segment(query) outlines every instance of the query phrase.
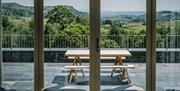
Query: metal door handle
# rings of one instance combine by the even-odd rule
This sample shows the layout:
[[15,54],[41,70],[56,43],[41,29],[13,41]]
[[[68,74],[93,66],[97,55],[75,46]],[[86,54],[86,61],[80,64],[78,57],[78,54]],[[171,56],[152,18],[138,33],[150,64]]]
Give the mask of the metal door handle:
[[99,51],[99,38],[97,38],[96,41],[97,43],[96,44],[97,46],[96,47],[98,48],[96,49],[98,53]]

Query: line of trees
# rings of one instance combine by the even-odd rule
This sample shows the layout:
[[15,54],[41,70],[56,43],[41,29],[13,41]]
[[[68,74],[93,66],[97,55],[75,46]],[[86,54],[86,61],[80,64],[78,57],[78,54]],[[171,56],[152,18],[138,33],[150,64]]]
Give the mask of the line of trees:
[[[78,35],[83,35],[88,36],[89,34],[89,17],[87,16],[78,16],[73,13],[65,7],[61,5],[58,5],[48,12],[46,16],[45,15],[44,32],[45,35],[49,35],[51,37],[45,38],[45,44],[49,45],[50,44],[54,47],[82,47],[80,48],[87,47],[88,47],[88,42],[89,38],[87,37],[83,37]],[[138,29],[134,29],[128,26],[124,26],[122,22],[119,20],[115,20],[108,19],[100,21],[102,22],[100,23],[107,26],[102,26],[101,31],[101,33],[103,37],[101,39],[101,43],[102,47],[114,48],[123,47],[134,47],[136,48],[141,47],[145,47],[145,41],[146,29],[144,28]],[[2,17],[3,25],[3,33],[6,34],[23,35],[33,35],[34,33],[34,26],[33,17],[24,18],[16,19],[12,17],[8,16],[4,16]],[[157,22],[157,35],[176,35],[179,30],[178,26],[180,22],[177,20],[173,20],[177,25],[177,26],[172,26],[173,23],[168,23],[173,21],[168,20],[170,21]],[[172,37],[167,41],[167,36],[157,36],[158,47],[167,47],[166,42],[170,42],[170,40],[174,38],[176,40],[177,38]],[[5,46],[7,45],[11,45],[11,42],[7,42],[8,38],[4,38]],[[23,37],[23,41],[29,41],[29,38],[28,38]],[[142,23],[142,27],[146,26],[146,25],[143,21]],[[175,47],[173,42],[171,47]],[[16,38],[16,42],[20,39]],[[67,46],[67,41],[69,45]],[[33,40],[33,36],[32,36],[32,40]],[[128,44],[129,46],[125,45]]]

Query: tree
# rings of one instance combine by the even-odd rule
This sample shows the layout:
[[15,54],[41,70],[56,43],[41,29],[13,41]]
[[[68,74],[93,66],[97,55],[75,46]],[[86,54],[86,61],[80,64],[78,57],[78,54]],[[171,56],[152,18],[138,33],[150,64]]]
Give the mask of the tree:
[[54,9],[53,9],[49,11],[46,17],[48,19],[46,25],[45,34],[49,34],[56,33],[56,32],[61,30],[62,31],[67,28],[72,24],[80,23],[81,22],[81,18],[79,18],[79,17],[75,15],[67,9],[65,9],[67,8],[61,5],[56,6]]
[[116,25],[112,25],[110,31],[109,30],[109,35],[120,35],[121,34],[120,31],[120,27],[119,27]]
[[111,24],[111,28],[109,32],[109,35],[121,35],[121,31],[120,31],[122,27],[122,25],[120,21],[113,21],[107,20],[106,23],[110,23]]
[[2,19],[2,24],[3,28],[5,28],[9,26],[10,25],[11,25],[8,17],[3,16]]
[[[76,24],[74,25],[70,25],[69,28],[64,29],[64,31],[61,31],[54,36],[53,38],[54,38],[52,42],[51,40],[51,44],[54,46],[58,47],[67,48],[67,47],[70,48],[70,47],[81,48],[88,47],[88,39],[89,39],[87,35],[90,33],[88,32],[89,28],[88,26],[83,26],[80,24]],[[57,45],[56,43],[61,43]]]
[[112,25],[112,20],[108,19],[106,20],[104,20],[103,23],[104,25],[109,24],[111,27]]
[[[57,47],[65,47],[63,48],[70,47],[86,47],[88,46],[88,38],[85,38],[85,40],[87,43],[84,43],[80,35],[85,35],[89,34],[89,26],[88,17],[79,17],[75,15],[69,10],[65,7],[61,5],[62,6],[56,6],[55,8],[48,12],[47,17],[46,15],[47,21],[47,22],[45,26],[45,29],[44,33],[52,35],[50,40],[49,39],[45,39],[45,43],[48,43],[50,41],[50,46]],[[67,43],[69,44],[66,44]]]
[[29,26],[30,34],[34,33],[34,26],[35,28],[34,23],[34,19],[31,19],[31,21],[29,21]]
[[9,17],[5,16],[3,16],[2,19],[2,21],[3,33],[6,34],[12,33],[15,29],[15,27],[12,23],[11,21],[10,23]]
[[118,45],[122,46],[120,42],[118,42],[122,40],[122,35],[121,37],[122,33],[121,32],[122,28],[122,24],[118,21],[113,21],[110,29],[108,38],[111,40],[114,40]]

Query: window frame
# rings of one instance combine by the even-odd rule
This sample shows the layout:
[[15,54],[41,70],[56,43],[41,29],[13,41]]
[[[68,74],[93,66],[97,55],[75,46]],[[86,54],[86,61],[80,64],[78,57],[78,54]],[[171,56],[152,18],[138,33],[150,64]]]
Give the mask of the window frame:
[[156,91],[156,26],[155,28],[156,24],[156,0],[146,0],[146,18],[147,22],[145,23],[147,23],[146,30],[147,31],[146,34],[146,91]]
[[[90,91],[99,91],[100,89],[100,51],[99,53],[100,48],[99,44],[100,28],[100,0],[90,0],[90,48]],[[146,15],[147,22],[146,30],[147,28],[146,38],[146,85],[146,91],[155,91],[156,85],[156,37],[156,27],[155,29],[156,21],[156,0],[146,0],[146,9],[147,17]],[[37,91],[41,91],[41,90],[44,86],[44,53],[43,48],[44,50],[43,41],[43,1],[45,0],[34,0],[34,9],[35,13],[34,17],[35,23],[35,39],[34,58],[34,90]],[[2,54],[2,16],[0,15],[0,63],[0,86],[2,86],[2,61],[3,63]],[[0,4],[2,4],[1,0],[0,0]],[[0,14],[2,14],[1,11],[0,9]],[[1,5],[0,8],[1,10]]]
[[3,58],[2,49],[2,34],[3,36],[2,31],[2,14],[1,16],[2,12],[2,4],[1,0],[0,1],[0,86],[2,86],[2,77],[3,79],[2,74],[2,67],[3,59],[2,56]]
[[34,45],[34,91],[41,91],[43,89],[44,85],[44,39],[43,34],[44,36],[43,27],[43,23],[44,15],[43,17],[44,13],[43,15],[44,9],[43,11],[44,7],[43,8],[44,3],[43,5],[44,0],[34,0],[34,25],[35,23],[34,27],[35,25],[34,29],[35,33],[34,36],[35,34],[34,38],[35,36]]
[[100,48],[100,40],[99,42],[100,36],[100,0],[90,0],[90,83],[89,90],[92,91],[100,91],[100,50],[99,52]]

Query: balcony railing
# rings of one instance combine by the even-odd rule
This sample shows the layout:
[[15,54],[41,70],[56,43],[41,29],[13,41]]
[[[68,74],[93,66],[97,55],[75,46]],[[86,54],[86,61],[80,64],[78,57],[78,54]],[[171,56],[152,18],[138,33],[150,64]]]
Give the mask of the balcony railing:
[[[111,35],[107,36],[100,36],[101,42],[101,47],[104,48],[146,48],[146,36],[144,35]],[[89,47],[90,39],[88,35],[82,35],[75,36],[71,35],[67,36],[60,35],[62,36],[48,35],[44,35],[44,47],[47,48],[87,48]],[[6,34],[2,36],[3,44],[3,48],[33,48],[34,46],[34,36],[32,35],[24,35]],[[157,35],[156,38],[157,44],[157,48],[178,48],[179,44],[178,43],[180,40],[180,35]]]

